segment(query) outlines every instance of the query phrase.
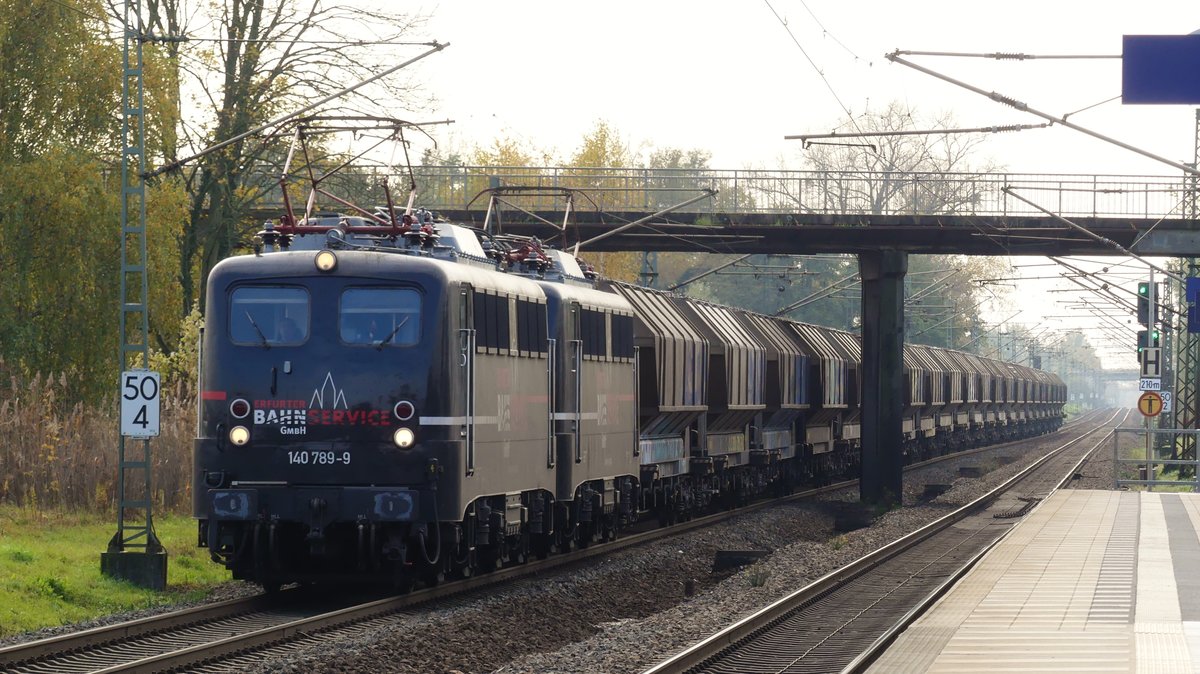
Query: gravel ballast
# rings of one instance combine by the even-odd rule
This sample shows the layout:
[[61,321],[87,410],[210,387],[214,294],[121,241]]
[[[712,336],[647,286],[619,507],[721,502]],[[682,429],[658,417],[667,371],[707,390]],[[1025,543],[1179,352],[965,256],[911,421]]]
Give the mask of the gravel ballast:
[[[472,596],[451,607],[420,610],[359,632],[356,636],[258,660],[254,672],[319,672],[564,673],[638,672],[772,601],[974,500],[1030,463],[1028,456],[1057,446],[1054,440],[1035,439],[1018,448],[998,448],[924,468],[905,476],[904,507],[882,514],[868,527],[840,534],[834,527],[835,518],[857,500],[857,489],[828,495],[820,501],[789,504],[735,518],[706,529],[611,555],[598,563],[514,583],[483,596]],[[711,573],[713,555],[719,550],[771,550],[770,556],[735,573]],[[927,484],[948,484],[950,489],[931,501],[920,501]],[[980,468],[982,478],[957,477],[963,466]],[[696,595],[687,598],[683,591],[688,580],[695,581]]]

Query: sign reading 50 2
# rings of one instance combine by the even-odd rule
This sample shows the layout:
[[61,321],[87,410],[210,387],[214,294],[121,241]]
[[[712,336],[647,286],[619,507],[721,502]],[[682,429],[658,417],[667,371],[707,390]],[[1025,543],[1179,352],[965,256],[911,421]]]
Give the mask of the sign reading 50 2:
[[120,427],[122,436],[137,438],[155,437],[159,435],[160,427],[160,378],[159,373],[143,370],[135,370],[122,372],[120,389],[121,403]]

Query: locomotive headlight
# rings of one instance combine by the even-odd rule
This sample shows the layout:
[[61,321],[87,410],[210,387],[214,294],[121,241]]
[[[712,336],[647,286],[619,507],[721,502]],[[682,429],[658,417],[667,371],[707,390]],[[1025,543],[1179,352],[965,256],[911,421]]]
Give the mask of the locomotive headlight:
[[332,251],[326,250],[319,251],[315,258],[315,264],[318,270],[324,272],[329,272],[334,270],[337,265],[337,260],[336,256]]
[[396,446],[401,449],[406,449],[411,447],[415,440],[415,436],[412,430],[405,428],[398,428],[393,435],[393,439]]
[[243,446],[247,444],[250,438],[250,432],[245,426],[234,426],[229,433],[229,441],[235,446]]

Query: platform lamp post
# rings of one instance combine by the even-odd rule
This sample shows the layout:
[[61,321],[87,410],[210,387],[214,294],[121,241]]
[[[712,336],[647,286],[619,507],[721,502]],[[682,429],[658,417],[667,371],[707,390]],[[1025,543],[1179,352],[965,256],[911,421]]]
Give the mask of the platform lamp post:
[[119,364],[122,371],[119,384],[121,419],[118,453],[117,530],[101,557],[101,573],[156,590],[166,587],[167,555],[154,532],[152,514],[153,493],[151,483],[152,464],[150,438],[159,435],[159,375],[149,371],[148,306],[149,292],[147,270],[143,60],[143,45],[147,37],[142,29],[141,0],[125,0],[123,25],[121,187],[121,246],[119,328]]

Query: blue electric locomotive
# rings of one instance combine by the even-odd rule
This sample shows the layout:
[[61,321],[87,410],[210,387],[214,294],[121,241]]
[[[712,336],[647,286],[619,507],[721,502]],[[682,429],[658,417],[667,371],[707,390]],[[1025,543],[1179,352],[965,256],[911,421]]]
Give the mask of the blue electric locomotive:
[[[291,581],[348,579],[433,582],[451,572],[460,575],[611,535],[632,514],[633,490],[638,472],[632,310],[619,296],[594,290],[572,258],[534,246],[511,254],[536,274],[498,273],[473,231],[447,224],[408,227],[402,236],[363,219],[332,217],[292,229],[305,237],[265,232],[270,243],[290,243],[287,251],[228,258],[210,274],[201,373],[203,408],[195,455],[195,507],[202,544],[238,578],[250,578],[269,586]],[[544,269],[568,269],[547,281]]]

